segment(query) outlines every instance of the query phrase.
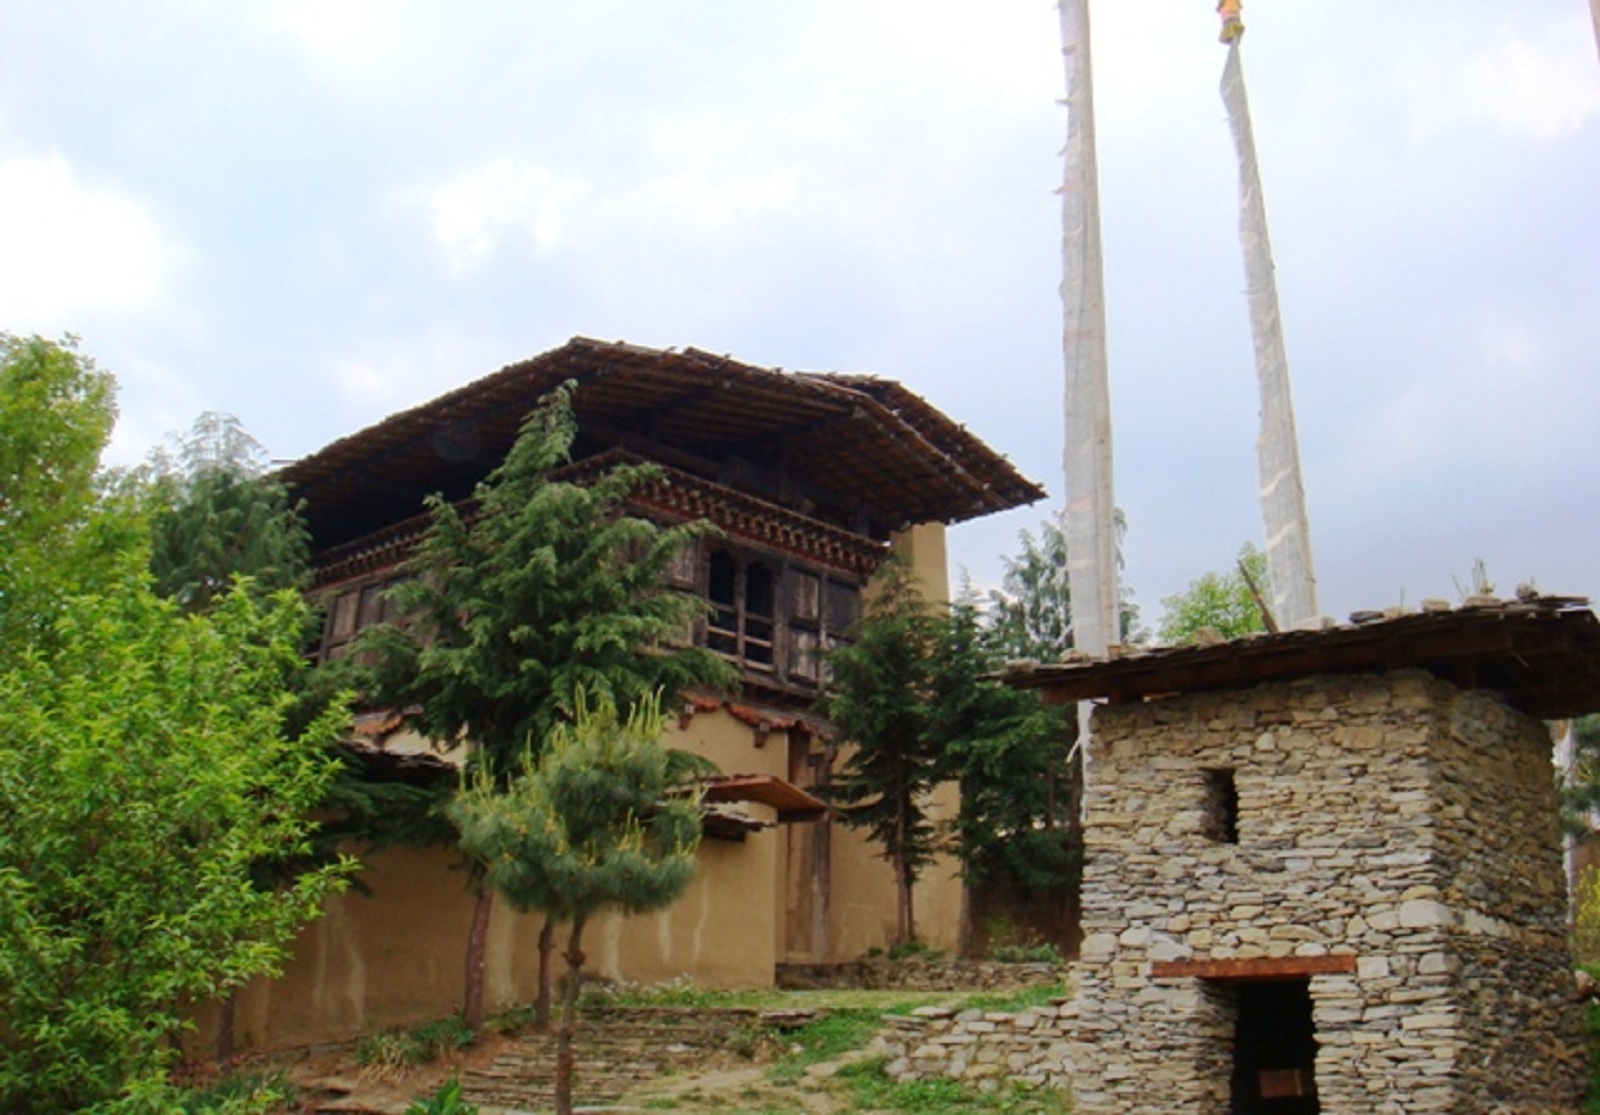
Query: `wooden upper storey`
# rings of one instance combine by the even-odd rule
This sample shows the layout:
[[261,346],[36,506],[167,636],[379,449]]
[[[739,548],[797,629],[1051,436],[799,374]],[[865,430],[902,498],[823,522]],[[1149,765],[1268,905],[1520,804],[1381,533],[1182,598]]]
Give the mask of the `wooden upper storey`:
[[915,523],[954,523],[1037,501],[1045,492],[977,438],[898,383],[869,376],[768,370],[694,350],[661,350],[575,338],[559,348],[514,365],[333,443],[285,468],[281,479],[303,500],[318,551],[346,544],[412,518],[431,492],[457,501],[506,456],[523,418],[542,396],[569,379],[579,384],[572,400],[579,431],[575,461],[619,448],[796,514],[881,542],[893,531]]
[[859,613],[860,590],[887,550],[891,532],[917,523],[951,523],[1035,501],[1045,493],[976,438],[900,385],[871,377],[773,371],[698,352],[659,351],[578,339],[348,436],[285,468],[281,478],[304,503],[316,554],[316,581],[329,602],[322,654],[345,654],[359,630],[389,617],[386,590],[428,525],[422,501],[433,492],[469,505],[474,486],[504,459],[526,415],[544,395],[570,379],[578,384],[572,399],[578,434],[564,479],[582,481],[619,462],[652,461],[661,477],[629,498],[633,511],[661,522],[709,521],[719,533],[684,552],[672,575],[673,585],[706,601],[707,615],[683,640],[708,647],[738,665],[748,686],[799,699],[825,683],[825,657]]

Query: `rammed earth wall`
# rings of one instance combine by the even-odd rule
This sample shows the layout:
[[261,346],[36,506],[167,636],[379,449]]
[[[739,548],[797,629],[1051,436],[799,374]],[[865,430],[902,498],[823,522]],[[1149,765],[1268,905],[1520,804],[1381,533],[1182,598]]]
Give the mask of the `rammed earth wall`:
[[1097,709],[1088,806],[1083,944],[1070,1059],[1078,1115],[1224,1115],[1230,1108],[1240,973],[1293,972],[1308,982],[1315,1036],[1316,1110],[1334,1115],[1539,1113],[1575,1111],[1582,1070],[1565,937],[1565,898],[1549,737],[1543,725],[1481,692],[1465,692],[1423,673],[1329,677]]

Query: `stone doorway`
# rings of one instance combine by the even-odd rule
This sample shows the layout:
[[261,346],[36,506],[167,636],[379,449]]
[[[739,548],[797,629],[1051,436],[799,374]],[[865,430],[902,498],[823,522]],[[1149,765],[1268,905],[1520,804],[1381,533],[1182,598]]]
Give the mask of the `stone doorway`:
[[1309,979],[1230,981],[1224,985],[1235,1004],[1230,1115],[1318,1115],[1320,1108],[1316,1095],[1315,1076],[1316,1042]]

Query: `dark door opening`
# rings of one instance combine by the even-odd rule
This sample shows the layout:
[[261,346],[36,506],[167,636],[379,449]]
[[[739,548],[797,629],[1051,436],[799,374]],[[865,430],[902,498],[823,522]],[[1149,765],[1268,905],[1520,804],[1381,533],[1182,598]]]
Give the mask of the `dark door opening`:
[[1320,1109],[1316,1096],[1314,1071],[1316,1048],[1309,980],[1302,979],[1237,983],[1238,1005],[1234,1044],[1231,1115],[1318,1115]]

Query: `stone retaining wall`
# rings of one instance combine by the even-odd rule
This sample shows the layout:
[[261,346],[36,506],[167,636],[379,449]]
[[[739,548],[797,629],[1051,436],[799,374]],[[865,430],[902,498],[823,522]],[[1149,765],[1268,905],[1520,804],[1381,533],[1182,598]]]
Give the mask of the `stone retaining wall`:
[[947,1008],[921,1007],[908,1016],[884,1016],[885,1027],[868,1050],[871,1054],[886,1057],[888,1074],[896,1080],[950,1078],[985,1085],[1006,1081],[1065,1090],[1071,1085],[1067,1065],[1072,1010],[1057,999],[1051,1005],[1028,1008],[1018,1012],[955,1011]]
[[870,958],[852,962],[823,964],[779,964],[776,970],[777,987],[787,990],[830,989],[845,988],[880,990],[940,991],[951,990],[978,991],[1005,991],[1062,982],[1068,967],[1044,963],[1008,963],[981,961]]

